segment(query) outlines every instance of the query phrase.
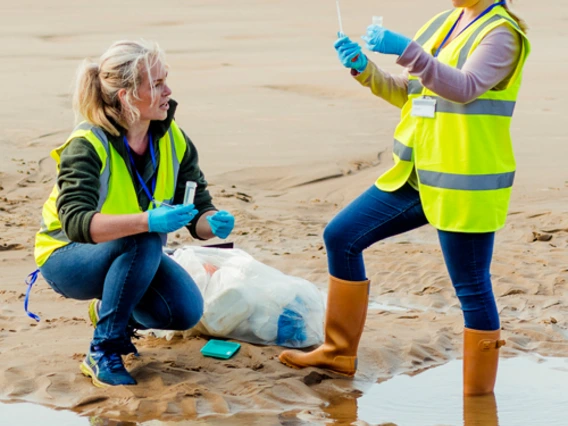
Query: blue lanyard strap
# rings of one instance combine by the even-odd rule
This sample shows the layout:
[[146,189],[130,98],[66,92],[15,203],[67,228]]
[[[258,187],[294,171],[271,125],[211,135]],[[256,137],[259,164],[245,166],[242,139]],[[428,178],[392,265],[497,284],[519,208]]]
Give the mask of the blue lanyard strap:
[[152,202],[154,209],[156,206],[153,194],[154,194],[156,186],[156,162],[155,153],[153,145],[153,140],[151,134],[148,135],[149,141],[149,145],[151,156],[152,163],[153,167],[152,188],[152,193],[148,188],[142,177],[138,171],[131,152],[126,136],[123,136],[123,141],[127,151],[133,170],[137,177],[139,182],[140,183],[148,198]]
[[[484,16],[490,12],[496,7],[505,5],[507,3],[503,0],[493,4],[487,8],[471,22],[458,34],[458,36],[465,31],[472,25]],[[445,45],[451,36],[458,24],[462,17],[464,13],[462,10],[458,18],[449,31],[442,42],[439,46],[434,54],[434,57],[437,57],[442,49]]]
[[40,270],[36,269],[35,271],[29,274],[25,280],[25,282],[28,286],[26,292],[24,303],[24,308],[27,315],[38,322],[40,321],[40,317],[37,315],[29,311],[28,308],[30,293],[33,286],[37,279]]

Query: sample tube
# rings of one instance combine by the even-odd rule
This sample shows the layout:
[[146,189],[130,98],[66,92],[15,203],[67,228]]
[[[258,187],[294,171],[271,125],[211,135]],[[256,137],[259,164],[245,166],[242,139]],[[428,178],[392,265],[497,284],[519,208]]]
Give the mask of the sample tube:
[[195,192],[197,185],[195,182],[191,181],[187,181],[184,195],[184,199],[183,204],[186,205],[193,204],[194,200]]
[[375,26],[382,27],[383,25],[383,16],[373,16],[372,19],[372,25],[377,25]]
[[345,36],[343,32],[342,21],[341,15],[340,8],[339,0],[336,0],[336,6],[338,19],[339,27],[338,37],[343,37]]

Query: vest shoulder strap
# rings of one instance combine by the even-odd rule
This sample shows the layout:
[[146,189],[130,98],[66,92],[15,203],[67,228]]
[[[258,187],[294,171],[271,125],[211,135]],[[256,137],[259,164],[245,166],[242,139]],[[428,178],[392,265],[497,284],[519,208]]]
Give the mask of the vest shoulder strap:
[[170,127],[168,132],[173,140],[173,145],[175,149],[176,156],[178,163],[182,163],[181,162],[184,156],[188,147],[183,133],[175,121],[176,120],[172,120]]
[[102,165],[101,172],[102,173],[107,165],[107,161],[109,156],[109,142],[106,135],[102,129],[86,122],[82,122],[77,126],[75,128],[67,139],[65,143],[51,152],[51,156],[56,162],[58,166],[60,163],[60,156],[63,151],[74,139],[81,138],[86,139],[93,147],[101,160]]
[[500,11],[481,23],[470,36],[460,52],[456,68],[462,69],[468,58],[486,35],[497,27],[504,25],[508,25],[522,36],[523,40],[523,50],[522,54],[525,56],[529,53],[524,51],[528,45],[528,39],[517,23],[504,11]]
[[435,16],[420,29],[419,29],[414,38],[414,39],[418,44],[423,45],[443,26],[446,21],[452,14],[456,12],[456,8],[442,12]]

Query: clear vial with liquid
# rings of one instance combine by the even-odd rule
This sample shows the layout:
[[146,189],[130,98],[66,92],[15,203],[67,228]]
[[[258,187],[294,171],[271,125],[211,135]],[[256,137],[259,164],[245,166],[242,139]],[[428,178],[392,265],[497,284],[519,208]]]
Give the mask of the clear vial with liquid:
[[197,186],[196,182],[188,181],[187,180],[184,196],[184,200],[183,204],[186,205],[193,204],[194,200],[195,192],[195,190]]
[[373,16],[372,19],[372,25],[379,26],[377,27],[382,27],[383,25],[383,16]]

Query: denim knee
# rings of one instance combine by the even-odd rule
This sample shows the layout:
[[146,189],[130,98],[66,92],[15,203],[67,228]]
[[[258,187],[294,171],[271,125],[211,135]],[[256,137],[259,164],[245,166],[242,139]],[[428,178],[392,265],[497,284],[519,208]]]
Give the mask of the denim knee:
[[201,294],[198,290],[189,294],[179,294],[175,299],[166,300],[165,296],[156,291],[151,291],[150,297],[142,301],[142,304],[137,307],[133,313],[134,319],[145,328],[176,330],[186,330],[195,326],[200,320],[203,314],[204,308],[204,302]]
[[196,300],[192,303],[185,306],[184,308],[180,309],[175,313],[170,326],[170,329],[175,330],[186,330],[191,328],[197,325],[203,315],[203,300],[199,294],[199,300]]
[[200,321],[203,314],[203,300],[199,294],[199,298],[191,303],[174,306],[168,306],[168,313],[163,312],[141,312],[135,311],[134,316],[135,320],[147,328],[159,329],[176,330],[184,331],[193,327]]
[[129,247],[133,247],[134,246],[141,250],[150,254],[156,253],[157,256],[161,256],[162,252],[162,240],[159,234],[155,233],[151,233],[147,232],[130,236],[123,239],[125,244]]
[[341,224],[340,221],[332,220],[327,225],[324,230],[323,237],[324,242],[327,251],[336,251],[342,249],[346,249],[347,243],[346,237],[349,234]]

